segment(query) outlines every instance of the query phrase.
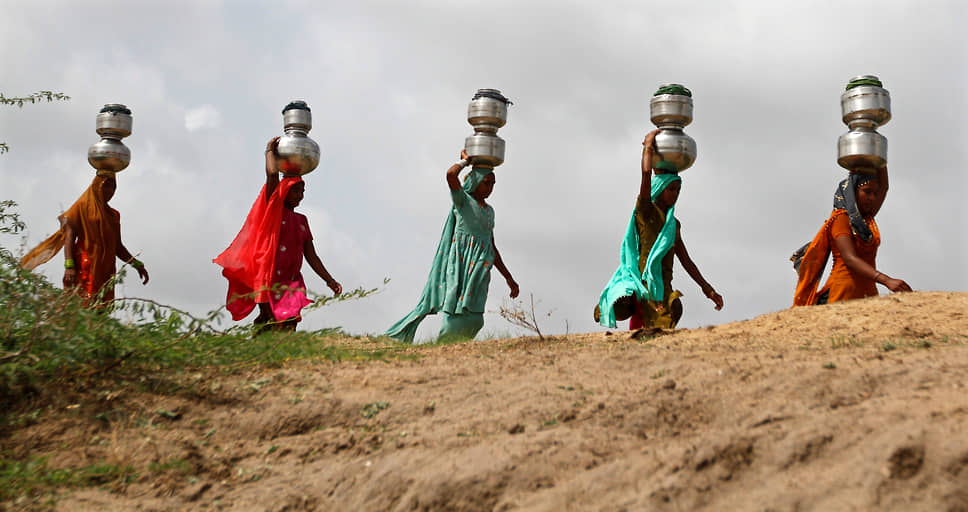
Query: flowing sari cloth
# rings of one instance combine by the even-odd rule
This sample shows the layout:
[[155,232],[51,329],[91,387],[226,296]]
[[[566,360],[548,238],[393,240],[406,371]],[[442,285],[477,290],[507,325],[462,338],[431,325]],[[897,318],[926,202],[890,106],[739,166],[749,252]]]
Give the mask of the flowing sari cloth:
[[461,189],[451,191],[453,205],[448,215],[425,287],[417,305],[413,311],[390,327],[386,334],[403,342],[413,343],[418,326],[427,315],[443,312],[453,315],[469,313],[483,313],[495,254],[493,243],[494,210],[488,205],[481,207],[471,194],[492,169],[475,168],[470,172]]
[[[83,295],[89,299],[95,297],[116,272],[116,261],[117,249],[120,242],[120,216],[118,211],[108,206],[104,198],[103,186],[115,177],[98,175],[94,179],[91,184],[67,211],[58,217],[61,228],[26,254],[20,261],[20,265],[29,271],[50,260],[63,248],[66,237],[66,228],[69,223],[77,237],[74,256],[77,273],[77,286]],[[111,301],[114,297],[114,288],[104,290],[101,301]]]
[[[287,269],[278,269],[276,263],[277,255],[282,248],[298,254],[300,266],[304,246],[288,247],[291,243],[280,244],[280,240],[292,238],[284,235],[283,230],[286,226],[298,228],[300,216],[308,234],[308,226],[303,215],[283,211],[285,199],[291,187],[303,181],[300,177],[284,177],[267,200],[265,185],[255,201],[240,231],[228,248],[212,261],[223,267],[222,275],[228,280],[226,307],[236,321],[243,319],[251,313],[257,303],[269,303],[277,320],[284,320],[298,313],[301,308],[310,303],[303,291],[305,287],[301,274],[292,272],[292,262],[286,265]],[[274,274],[274,270],[280,270],[279,279]],[[284,226],[283,219],[291,219]],[[286,270],[288,275],[282,276],[282,270]]]
[[[855,195],[856,188],[875,177],[866,174],[852,173],[848,178],[840,182],[834,194],[833,211],[811,242],[797,250],[791,258],[798,276],[793,305],[798,306],[817,304],[819,298],[826,297],[826,303],[878,295],[875,282],[871,279],[857,275],[848,268],[833,242],[839,236],[851,236],[858,257],[874,267],[877,248],[880,242],[880,233],[873,217],[864,217],[857,207]],[[829,279],[821,290],[817,289],[822,274],[831,253],[834,261]]]
[[674,204],[664,214],[659,210],[658,215],[664,215],[662,226],[642,263],[642,253],[647,245],[640,245],[640,235],[636,220],[642,208],[655,208],[654,201],[671,183],[682,180],[677,174],[657,174],[652,177],[649,204],[643,204],[642,198],[639,199],[636,210],[632,215],[620,251],[620,264],[600,295],[599,306],[599,321],[602,326],[613,328],[617,326],[614,308],[616,302],[623,297],[633,296],[640,302],[653,302],[670,303],[675,297],[667,289],[667,279],[663,277],[663,261],[675,243],[678,223],[674,216]]

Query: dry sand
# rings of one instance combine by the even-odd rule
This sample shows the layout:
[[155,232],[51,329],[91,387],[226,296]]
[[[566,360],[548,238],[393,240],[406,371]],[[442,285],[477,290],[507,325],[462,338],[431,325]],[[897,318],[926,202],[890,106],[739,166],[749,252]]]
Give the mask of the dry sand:
[[[56,501],[57,510],[243,510],[266,511],[329,510],[742,510],[765,511],[838,510],[968,510],[968,293],[919,292],[767,314],[751,320],[636,339],[627,332],[596,333],[546,339],[522,338],[414,348],[417,359],[351,362],[302,361],[271,371],[182,375],[182,390],[165,396],[133,391],[134,385],[90,396],[65,390],[63,406],[2,439],[2,448],[18,455],[49,455],[51,467],[81,467],[98,463],[129,464],[143,475],[131,483],[67,491]],[[346,345],[379,347],[384,341],[345,339]],[[10,509],[33,507],[36,503],[5,504]]]

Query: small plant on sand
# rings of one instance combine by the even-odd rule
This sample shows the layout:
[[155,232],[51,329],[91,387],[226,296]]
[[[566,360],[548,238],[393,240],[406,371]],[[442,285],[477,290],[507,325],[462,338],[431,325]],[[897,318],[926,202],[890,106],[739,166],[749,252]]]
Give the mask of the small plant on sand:
[[[535,302],[532,294],[529,294],[530,302],[530,308],[519,300],[515,300],[509,303],[505,302],[499,307],[498,314],[514,326],[520,327],[537,334],[539,340],[544,340],[544,337],[540,330],[537,320],[537,316],[535,310]],[[546,316],[550,317],[553,311],[547,311]],[[566,322],[566,334],[567,332],[567,320]]]
[[361,416],[368,419],[372,418],[379,414],[381,411],[390,407],[390,402],[385,402],[379,401],[366,404],[361,409]]

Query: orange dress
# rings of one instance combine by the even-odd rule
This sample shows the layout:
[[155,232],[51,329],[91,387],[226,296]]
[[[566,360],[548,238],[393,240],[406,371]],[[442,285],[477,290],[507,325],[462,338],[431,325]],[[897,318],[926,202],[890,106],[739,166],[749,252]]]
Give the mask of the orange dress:
[[[77,286],[81,294],[87,299],[95,297],[116,272],[117,249],[120,242],[120,217],[118,211],[110,207],[105,200],[103,188],[113,177],[97,175],[87,189],[64,214],[58,217],[60,228],[21,259],[20,264],[25,270],[31,270],[50,260],[63,248],[66,237],[66,227],[69,223],[76,235],[74,260],[77,270]],[[106,302],[114,299],[114,289],[104,290],[102,301]]]
[[[853,242],[856,254],[864,261],[876,268],[875,261],[877,249],[880,243],[880,235],[876,223],[872,217],[866,217],[865,221],[873,235],[870,241],[863,241],[852,232],[848,211],[841,209],[835,209],[804,253],[798,269],[799,278],[794,297],[794,306],[818,304],[818,300],[827,294],[826,303],[848,300],[878,295],[875,280],[857,274],[848,268],[834,241],[840,237],[849,236]],[[818,291],[817,287],[827,259],[833,253],[833,265],[830,276],[822,289]]]
[[852,233],[849,217],[845,212],[841,210],[842,214],[836,216],[830,227],[830,244],[833,261],[831,273],[826,283],[819,293],[829,292],[828,303],[874,296],[878,296],[876,282],[872,279],[860,275],[849,269],[844,260],[834,241],[842,236],[850,237],[858,257],[871,266],[876,268],[875,261],[880,239],[876,224],[872,218],[864,218],[875,236],[867,243]]
[[[77,234],[75,245],[75,262],[77,270],[77,286],[84,297],[89,299],[95,297],[116,272],[116,259],[110,254],[105,257],[101,265],[96,264],[97,257],[94,257],[94,252],[103,248],[90,246],[86,242],[83,232]],[[112,224],[120,228],[120,216],[118,211],[112,208],[107,208],[113,218]],[[114,299],[114,291],[113,287],[105,290],[101,299],[104,303]],[[106,249],[108,253],[114,253],[117,249],[111,250],[108,246]]]

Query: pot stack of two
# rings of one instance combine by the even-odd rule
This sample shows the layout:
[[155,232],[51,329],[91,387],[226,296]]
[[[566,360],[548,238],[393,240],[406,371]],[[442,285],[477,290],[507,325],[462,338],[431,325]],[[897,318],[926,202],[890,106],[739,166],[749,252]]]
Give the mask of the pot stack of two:
[[473,97],[468,107],[467,119],[474,129],[475,133],[465,138],[465,150],[472,166],[478,168],[487,168],[492,169],[502,164],[505,158],[505,141],[497,135],[497,131],[506,124],[508,107],[513,103],[496,89],[479,89]]
[[661,86],[650,100],[650,118],[652,123],[661,130],[655,137],[655,146],[659,158],[672,163],[679,173],[692,166],[697,156],[696,141],[682,130],[693,121],[693,103],[691,91],[680,84],[667,84]]
[[129,148],[122,143],[121,139],[131,135],[133,122],[131,111],[124,104],[105,104],[96,117],[96,132],[102,139],[90,146],[88,150],[88,162],[96,170],[98,175],[112,177],[118,172],[122,171],[129,165],[131,156]]
[[863,75],[850,79],[841,98],[842,121],[851,129],[838,138],[838,165],[852,172],[875,173],[877,168],[887,165],[887,138],[876,131],[878,127],[888,122],[891,118],[890,93],[882,87],[882,82],[874,75]]

